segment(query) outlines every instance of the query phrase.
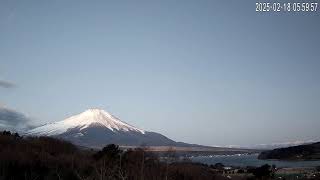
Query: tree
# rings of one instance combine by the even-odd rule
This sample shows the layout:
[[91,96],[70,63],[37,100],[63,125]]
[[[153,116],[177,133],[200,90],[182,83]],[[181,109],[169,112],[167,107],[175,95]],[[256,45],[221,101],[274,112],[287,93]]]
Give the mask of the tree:
[[2,135],[5,135],[10,136],[11,134],[11,132],[9,131],[4,131],[3,130]]
[[262,166],[254,169],[253,170],[252,172],[254,176],[258,177],[256,178],[267,177],[271,177],[272,175],[272,173],[271,166],[267,164],[266,164]]
[[122,152],[122,150],[120,150],[119,146],[114,144],[110,144],[106,146],[100,151],[99,151],[92,156],[97,160],[102,159],[100,158],[106,157],[110,159],[117,159]]
[[100,151],[99,151],[93,155],[94,159],[98,161],[95,165],[95,170],[97,175],[100,180],[107,179],[116,179],[120,176],[119,171],[120,173],[119,167],[120,169],[120,156],[122,152],[119,147],[120,146],[113,144],[111,144],[106,146]]

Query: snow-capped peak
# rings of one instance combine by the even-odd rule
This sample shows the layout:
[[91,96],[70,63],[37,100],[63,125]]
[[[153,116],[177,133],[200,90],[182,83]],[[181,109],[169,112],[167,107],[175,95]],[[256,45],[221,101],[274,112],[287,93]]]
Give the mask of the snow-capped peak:
[[113,131],[133,131],[138,132],[143,134],[146,132],[126,123],[109,113],[103,110],[99,109],[89,109],[77,115],[71,117],[64,120],[44,125],[29,131],[28,134],[33,135],[57,135],[61,134],[65,132],[69,129],[76,128],[80,128],[80,130],[87,128],[94,125],[96,126],[100,126],[105,127]]

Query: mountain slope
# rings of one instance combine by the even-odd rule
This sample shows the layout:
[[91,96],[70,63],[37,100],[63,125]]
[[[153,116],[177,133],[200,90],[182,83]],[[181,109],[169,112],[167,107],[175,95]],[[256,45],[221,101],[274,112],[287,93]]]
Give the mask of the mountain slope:
[[281,148],[263,152],[257,157],[260,159],[270,159],[289,160],[307,160],[320,159],[320,142],[313,143],[313,144],[294,146],[285,148]]
[[90,147],[103,147],[104,145],[113,143],[125,146],[138,146],[142,145],[155,146],[192,146],[185,143],[178,143],[158,133],[145,131],[128,124],[124,122],[107,112],[103,110],[97,109],[90,109],[82,113],[71,117],[64,120],[44,125],[28,131],[26,135],[35,136],[52,136],[61,138],[72,142],[78,145]]

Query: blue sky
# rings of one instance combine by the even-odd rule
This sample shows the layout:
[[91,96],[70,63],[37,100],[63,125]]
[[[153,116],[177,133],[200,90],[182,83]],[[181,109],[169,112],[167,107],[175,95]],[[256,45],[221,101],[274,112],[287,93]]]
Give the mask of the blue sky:
[[93,107],[105,109],[125,121],[144,129],[159,132],[175,140],[210,145],[243,145],[300,140],[319,139],[320,119],[320,36],[320,13],[256,13],[254,1],[181,1],[128,1],[26,1],[4,0],[0,2],[0,80],[13,86],[0,89],[0,104],[26,114],[34,119],[35,124],[60,120]]

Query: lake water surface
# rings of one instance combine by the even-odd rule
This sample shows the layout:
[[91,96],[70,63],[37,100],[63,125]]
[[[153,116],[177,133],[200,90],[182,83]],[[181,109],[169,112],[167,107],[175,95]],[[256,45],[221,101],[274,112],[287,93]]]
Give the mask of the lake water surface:
[[260,160],[257,158],[258,154],[253,154],[249,155],[227,155],[207,156],[203,156],[191,157],[190,159],[194,162],[199,162],[211,165],[212,164],[213,165],[217,163],[221,163],[227,166],[238,166],[242,167],[251,166],[260,166],[266,164],[273,165],[273,163],[277,167],[311,167],[320,166],[320,161],[288,161],[268,160]]

